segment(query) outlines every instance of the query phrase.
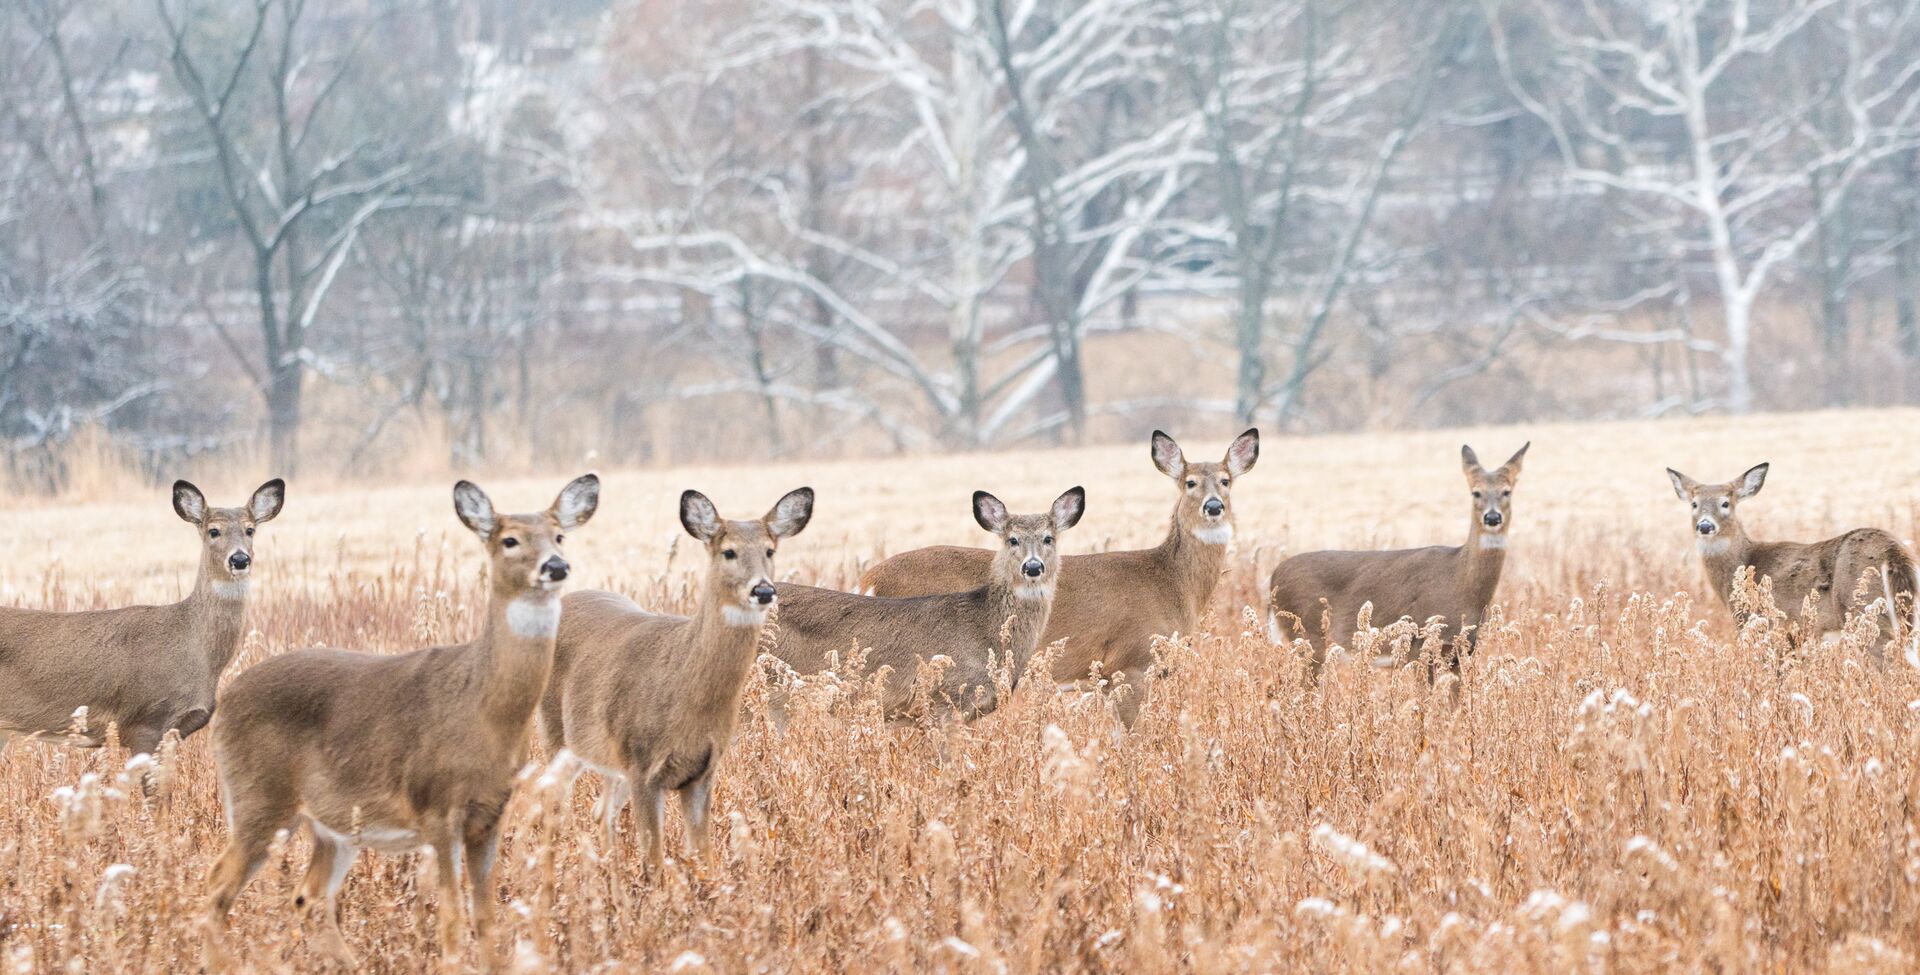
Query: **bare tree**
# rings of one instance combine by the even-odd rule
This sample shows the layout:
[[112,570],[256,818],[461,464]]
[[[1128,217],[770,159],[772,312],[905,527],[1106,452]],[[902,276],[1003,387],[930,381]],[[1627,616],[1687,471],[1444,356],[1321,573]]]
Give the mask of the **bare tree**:
[[256,361],[225,328],[217,314],[209,318],[267,403],[273,467],[286,475],[297,470],[304,381],[310,362],[310,336],[325,302],[357,241],[377,214],[417,202],[409,194],[425,177],[418,147],[387,140],[342,118],[343,93],[361,67],[357,55],[381,22],[377,17],[360,21],[342,38],[308,26],[306,0],[253,0],[237,25],[213,23],[214,15],[177,0],[155,0],[169,66],[200,125],[217,167],[219,192],[245,248],[261,350]]
[[[1725,408],[1744,413],[1755,405],[1752,358],[1757,303],[1781,271],[1843,203],[1851,186],[1868,167],[1913,145],[1920,62],[1912,57],[1919,6],[1895,0],[1793,0],[1757,4],[1749,0],[1679,0],[1650,4],[1601,5],[1537,0],[1525,4],[1488,5],[1497,55],[1510,91],[1547,126],[1572,177],[1649,204],[1644,230],[1661,236],[1683,231],[1712,267],[1726,335],[1715,350],[1725,372]],[[1767,96],[1796,42],[1832,45],[1838,76],[1796,101]]]

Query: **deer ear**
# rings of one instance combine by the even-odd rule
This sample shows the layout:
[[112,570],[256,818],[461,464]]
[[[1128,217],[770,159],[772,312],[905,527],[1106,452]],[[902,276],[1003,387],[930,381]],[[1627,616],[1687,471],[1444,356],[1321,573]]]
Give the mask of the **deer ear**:
[[1259,455],[1259,432],[1257,427],[1244,432],[1230,444],[1224,459],[1224,463],[1230,475],[1237,477],[1253,467]]
[[1073,528],[1083,516],[1085,504],[1085,492],[1082,487],[1076,486],[1069,489],[1056,499],[1051,508],[1051,516],[1057,532]]
[[284,505],[285,483],[283,479],[275,478],[258,487],[248,503],[248,512],[256,523],[264,523],[276,517],[281,511]]
[[1461,455],[1463,471],[1470,476],[1484,469],[1478,460],[1477,455],[1469,445],[1463,445],[1461,449]]
[[1164,474],[1173,478],[1179,478],[1184,473],[1185,465],[1183,454],[1178,444],[1168,434],[1155,429],[1151,439],[1151,456],[1156,467]]
[[177,515],[187,522],[198,525],[204,522],[207,511],[207,505],[203,494],[195,485],[183,479],[175,482],[172,489],[172,504]]
[[483,539],[490,538],[497,524],[492,502],[485,492],[478,486],[469,481],[461,480],[453,488],[454,504],[457,516],[468,528]]
[[1742,499],[1750,498],[1761,490],[1769,470],[1770,463],[1762,463],[1750,469],[1743,474],[1737,492],[1737,496]]
[[600,492],[600,482],[596,474],[588,473],[577,478],[563,488],[549,509],[549,513],[558,521],[563,531],[570,531],[587,522],[597,510]]
[[1677,497],[1681,500],[1686,501],[1692,500],[1692,492],[1699,484],[1693,479],[1671,468],[1667,468],[1666,471]]
[[1505,471],[1510,477],[1516,477],[1521,472],[1524,458],[1530,446],[1529,440],[1507,461],[1502,465],[1501,470]]
[[713,503],[702,493],[690,489],[683,492],[680,501],[680,520],[688,534],[703,542],[708,542],[721,533],[723,528],[719,514]]
[[810,521],[814,503],[814,490],[810,487],[803,487],[790,492],[781,498],[766,515],[764,521],[770,533],[777,538],[788,538],[801,532]]
[[985,530],[997,534],[1004,530],[1009,520],[1008,510],[1001,501],[986,491],[976,491],[973,496],[973,512],[976,522]]

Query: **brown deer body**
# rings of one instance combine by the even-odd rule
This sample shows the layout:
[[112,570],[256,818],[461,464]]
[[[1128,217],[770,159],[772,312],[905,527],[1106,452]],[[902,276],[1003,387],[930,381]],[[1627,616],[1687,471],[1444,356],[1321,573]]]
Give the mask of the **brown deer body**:
[[[285,483],[277,478],[259,487],[244,508],[210,508],[198,488],[183,480],[173,486],[173,507],[201,536],[202,552],[194,589],[184,600],[173,604],[66,613],[0,607],[0,747],[10,734],[96,746],[104,742],[107,725],[116,725],[121,741],[134,752],[153,752],[169,730],[185,738],[206,724],[214,712],[217,681],[240,647],[251,570],[254,528],[278,515],[284,503]],[[87,729],[77,736],[69,732],[77,709],[87,708]]]
[[1732,591],[1737,571],[1751,565],[1756,580],[1770,578],[1775,606],[1797,620],[1810,595],[1813,599],[1815,633],[1800,635],[1818,639],[1842,629],[1848,612],[1860,612],[1877,600],[1889,601],[1881,631],[1898,640],[1916,595],[1915,560],[1893,535],[1879,529],[1861,528],[1822,541],[1807,543],[1754,541],[1736,516],[1739,503],[1759,492],[1770,468],[1765,462],[1745,472],[1739,479],[1721,484],[1702,484],[1670,468],[1667,473],[1678,497],[1690,504],[1692,528],[1706,575],[1716,594],[1733,610]]
[[680,500],[680,518],[687,532],[706,546],[710,558],[705,585],[692,617],[648,614],[623,595],[594,591],[576,593],[564,599],[552,678],[541,706],[543,736],[549,756],[565,748],[609,779],[600,807],[609,850],[620,809],[632,798],[648,864],[657,871],[663,864],[660,828],[666,794],[679,794],[689,840],[698,853],[707,849],[708,810],[713,782],[733,735],[745,683],[757,658],[760,636],[776,594],[772,579],[774,553],[780,540],[798,534],[812,516],[813,490],[803,487],[785,496],[760,520],[724,522],[706,496],[687,490]]
[[[1152,648],[1154,637],[1193,632],[1208,606],[1225,566],[1234,528],[1231,495],[1232,481],[1255,466],[1259,450],[1258,430],[1249,429],[1233,442],[1220,463],[1188,463],[1175,440],[1155,430],[1150,450],[1157,469],[1173,479],[1180,493],[1165,540],[1151,549],[1067,556],[1060,567],[1060,583],[1042,644],[1067,641],[1052,674],[1058,684],[1079,684],[1096,671],[1117,690],[1116,712],[1129,729],[1146,703],[1154,660]],[[987,576],[995,552],[951,545],[907,551],[876,564],[862,577],[862,590],[878,596],[906,597],[955,592],[979,586]]]
[[1462,447],[1462,463],[1473,502],[1467,541],[1462,545],[1386,551],[1314,551],[1287,558],[1276,567],[1269,580],[1269,635],[1277,644],[1302,635],[1314,644],[1311,672],[1316,678],[1330,646],[1352,647],[1361,606],[1371,602],[1373,626],[1409,618],[1419,625],[1438,615],[1448,622],[1441,651],[1449,667],[1457,671],[1461,655],[1472,650],[1474,635],[1495,593],[1504,568],[1511,517],[1511,498],[1529,443],[1493,472],[1483,469],[1470,447]]
[[[866,674],[889,668],[881,704],[890,720],[912,717],[913,685],[921,663],[941,654],[952,660],[932,698],[940,717],[973,718],[997,708],[994,666],[1009,666],[1016,682],[1042,641],[1056,593],[1060,560],[1056,552],[1057,536],[1076,525],[1085,509],[1084,489],[1073,487],[1056,499],[1047,515],[1011,515],[997,499],[983,491],[973,495],[975,521],[999,538],[984,585],[964,591],[903,598],[878,597],[789,584],[776,585],[781,606],[774,655],[803,676],[829,669],[832,657],[847,658],[856,645],[866,651]],[[775,717],[782,714],[776,695]]]
[[482,634],[472,642],[391,656],[322,649],[296,651],[270,659],[240,675],[223,694],[221,717],[214,725],[214,746],[231,838],[211,873],[207,944],[210,968],[225,965],[222,936],[234,900],[261,863],[276,832],[305,821],[311,828],[315,850],[295,904],[322,900],[326,948],[350,961],[338,927],[337,890],[362,847],[401,853],[431,846],[437,857],[441,962],[454,963],[459,933],[458,879],[463,864],[471,879],[473,921],[484,950],[495,898],[489,882],[502,815],[526,753],[529,724],[547,683],[560,611],[558,589],[570,570],[559,551],[564,532],[586,522],[598,504],[599,480],[589,474],[569,484],[545,513],[498,516],[481,489],[463,480],[454,489],[456,512],[489,553],[489,604]]

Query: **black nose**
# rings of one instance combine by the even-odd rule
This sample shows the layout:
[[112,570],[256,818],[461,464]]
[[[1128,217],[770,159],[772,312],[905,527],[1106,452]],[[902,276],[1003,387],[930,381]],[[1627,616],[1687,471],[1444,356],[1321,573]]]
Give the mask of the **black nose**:
[[1496,510],[1493,510],[1483,513],[1483,523],[1489,527],[1496,527],[1502,524],[1503,520],[1502,514]]
[[1222,514],[1224,510],[1224,504],[1219,498],[1209,498],[1202,507],[1207,515],[1216,517]]
[[1024,574],[1030,578],[1037,578],[1044,572],[1044,564],[1036,559],[1029,559],[1024,563],[1023,568]]
[[1696,529],[1699,534],[1708,535],[1715,533],[1718,527],[1711,521],[1702,520],[1696,524]]
[[251,562],[251,556],[245,551],[236,551],[229,556],[228,563],[231,571],[243,571],[249,569]]
[[774,601],[776,594],[774,587],[770,583],[762,582],[751,588],[750,594],[754,601],[763,606],[770,604]]
[[543,563],[540,571],[543,578],[550,581],[562,581],[566,579],[570,570],[569,564],[558,556],[553,556]]

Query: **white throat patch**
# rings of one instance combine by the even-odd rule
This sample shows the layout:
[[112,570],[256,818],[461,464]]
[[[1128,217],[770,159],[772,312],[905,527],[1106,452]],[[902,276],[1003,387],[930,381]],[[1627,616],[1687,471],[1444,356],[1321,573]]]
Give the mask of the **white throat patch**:
[[238,580],[213,580],[210,584],[210,591],[217,598],[225,600],[239,600],[245,598],[249,590],[249,581],[244,579]]
[[1017,598],[1030,601],[1044,600],[1052,597],[1055,588],[1051,582],[1043,583],[1022,582],[1015,589]]
[[524,637],[551,637],[556,634],[561,612],[560,600],[554,596],[543,594],[530,594],[518,597],[509,603],[506,610],[506,617],[509,629],[516,635]]
[[726,604],[721,609],[723,619],[728,625],[738,627],[760,627],[766,622],[768,614],[766,606],[743,606],[736,604]]
[[1696,545],[1700,553],[1707,556],[1722,554],[1730,548],[1730,541],[1723,537],[1714,537],[1698,539]]
[[1507,549],[1507,537],[1502,533],[1498,534],[1482,534],[1479,539],[1479,548],[1484,549]]
[[1231,542],[1234,534],[1233,525],[1229,522],[1222,522],[1213,526],[1196,529],[1192,532],[1193,537],[1204,544],[1213,545],[1226,545]]

